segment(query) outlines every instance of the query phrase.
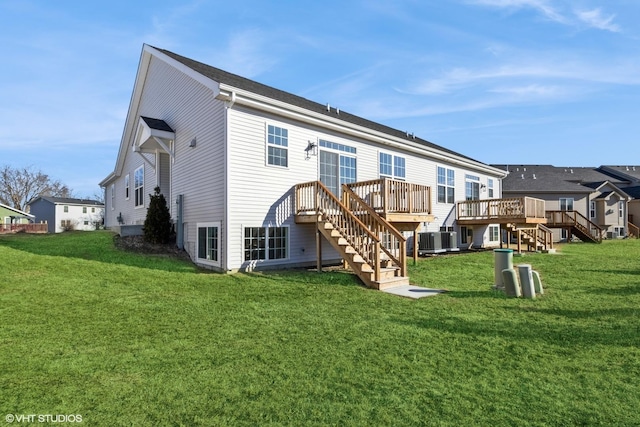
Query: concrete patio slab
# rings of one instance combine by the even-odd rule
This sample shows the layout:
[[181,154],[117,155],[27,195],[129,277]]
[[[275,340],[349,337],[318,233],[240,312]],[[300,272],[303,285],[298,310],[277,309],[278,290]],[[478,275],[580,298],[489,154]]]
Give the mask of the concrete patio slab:
[[415,299],[426,297],[433,296],[446,292],[446,290],[441,289],[437,289],[427,288],[411,285],[403,285],[382,290],[382,292],[391,294],[410,298]]

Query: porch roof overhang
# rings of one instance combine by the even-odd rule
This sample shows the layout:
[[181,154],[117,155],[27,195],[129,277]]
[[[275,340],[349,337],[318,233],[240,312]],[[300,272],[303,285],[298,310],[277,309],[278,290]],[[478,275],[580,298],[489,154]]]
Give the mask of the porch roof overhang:
[[164,151],[173,158],[174,154],[171,148],[171,144],[175,139],[175,132],[164,120],[151,118],[140,116],[137,129],[137,133],[133,147],[135,152],[150,153],[154,153],[158,151]]

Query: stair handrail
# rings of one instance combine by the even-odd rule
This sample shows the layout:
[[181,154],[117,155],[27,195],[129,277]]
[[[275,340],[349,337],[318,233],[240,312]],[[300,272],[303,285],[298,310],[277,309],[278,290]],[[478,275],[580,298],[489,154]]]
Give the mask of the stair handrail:
[[[555,219],[557,214],[561,214],[561,219],[560,224],[565,224],[569,223],[583,233],[591,237],[594,241],[601,242],[602,240],[602,234],[603,228],[589,220],[588,218],[579,212],[574,210],[572,211],[555,210],[553,211],[546,211],[546,215],[548,223],[555,224],[559,223]],[[597,230],[597,235],[591,230]]]
[[[407,276],[406,249],[406,238],[390,223],[378,214],[375,209],[364,200],[351,188],[347,185],[343,184],[342,203],[351,212],[360,214],[368,220],[362,220],[369,228],[372,232],[379,236],[383,233],[388,233],[389,237],[388,241],[381,240],[380,248],[400,270],[400,276]],[[399,257],[392,253],[392,248],[397,246],[399,250]]]
[[536,228],[530,229],[521,229],[524,235],[528,236],[536,242],[542,244],[545,250],[553,248],[553,239],[552,230],[542,224],[538,224]]
[[[298,195],[298,190],[312,187],[314,196],[314,205],[312,209],[318,217],[322,215],[323,219],[331,223],[342,235],[353,249],[371,266],[374,271],[374,281],[380,281],[380,239],[355,215],[320,181],[313,181],[306,183],[296,185],[296,192]],[[308,212],[312,206],[301,206],[296,202],[298,212]]]
[[628,231],[629,236],[633,236],[637,238],[640,238],[640,227],[639,227],[634,224],[630,222],[628,222],[628,226],[629,232]]

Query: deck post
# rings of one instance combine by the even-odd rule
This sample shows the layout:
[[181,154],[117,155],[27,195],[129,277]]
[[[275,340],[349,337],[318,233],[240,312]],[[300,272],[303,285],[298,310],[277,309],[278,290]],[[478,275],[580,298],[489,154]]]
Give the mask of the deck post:
[[522,232],[519,228],[517,231],[517,250],[518,254],[521,254],[521,244]]
[[[320,228],[316,228],[316,242],[317,264],[317,271],[318,273],[322,272],[322,245],[321,241],[322,239],[322,235],[319,229]],[[318,227],[320,223],[318,222]]]
[[418,260],[418,240],[417,242],[418,237],[417,228],[413,230],[413,264],[416,265]]

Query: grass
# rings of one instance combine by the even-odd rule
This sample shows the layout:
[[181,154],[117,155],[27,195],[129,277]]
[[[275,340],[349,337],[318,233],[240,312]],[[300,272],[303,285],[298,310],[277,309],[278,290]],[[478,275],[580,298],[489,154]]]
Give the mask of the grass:
[[0,414],[81,414],[84,425],[261,425],[323,426],[327,425],[542,426],[640,426],[640,284],[640,240],[564,245],[558,255],[530,254],[513,262],[530,264],[541,273],[546,295],[534,300],[510,299],[493,291],[493,253],[487,252],[424,259],[410,269],[412,283],[450,290],[436,297],[409,300],[360,287],[353,276],[339,272],[318,274],[300,271],[223,275],[201,271],[189,263],[165,257],[124,253],[114,248],[109,232],[34,236],[26,235],[0,237]]

